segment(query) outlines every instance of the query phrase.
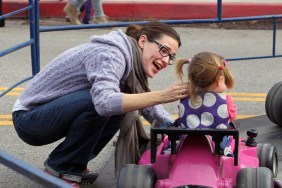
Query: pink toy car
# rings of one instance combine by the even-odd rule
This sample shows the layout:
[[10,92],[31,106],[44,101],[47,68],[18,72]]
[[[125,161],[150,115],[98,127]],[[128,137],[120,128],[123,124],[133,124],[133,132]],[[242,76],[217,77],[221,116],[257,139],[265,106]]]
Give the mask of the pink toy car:
[[[275,186],[280,187],[274,180],[278,172],[278,164],[276,148],[270,144],[257,144],[255,140],[257,132],[254,128],[247,131],[248,139],[239,138],[239,130],[232,125],[234,129],[223,130],[205,129],[185,129],[173,127],[164,129],[151,127],[151,149],[146,150],[142,155],[139,164],[126,164],[120,171],[118,178],[118,188],[128,188],[132,187],[139,188],[147,188],[151,187],[162,188],[193,188],[197,187],[206,188],[210,187],[215,188],[230,188],[234,187],[259,188],[270,188]],[[229,135],[233,137],[232,146],[234,157],[223,156],[218,153],[220,149],[219,145],[222,139],[225,135]],[[158,135],[163,136],[158,143]]]

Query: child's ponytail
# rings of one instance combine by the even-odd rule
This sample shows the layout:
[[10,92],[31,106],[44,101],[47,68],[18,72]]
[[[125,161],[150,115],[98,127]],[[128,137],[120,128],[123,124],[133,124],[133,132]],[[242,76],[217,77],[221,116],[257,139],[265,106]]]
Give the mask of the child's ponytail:
[[183,69],[183,65],[189,62],[187,59],[180,59],[176,61],[176,72],[177,78],[181,79],[183,82],[183,73],[184,75]]

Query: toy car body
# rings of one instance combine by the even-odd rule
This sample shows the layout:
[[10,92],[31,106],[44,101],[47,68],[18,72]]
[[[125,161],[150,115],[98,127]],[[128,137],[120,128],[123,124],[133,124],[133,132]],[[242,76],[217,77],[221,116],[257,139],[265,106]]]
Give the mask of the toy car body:
[[[256,144],[255,139],[257,132],[251,129],[247,134],[251,136],[246,140],[239,137],[239,132],[237,129],[227,130],[196,129],[168,128],[164,129],[151,127],[151,149],[145,151],[142,155],[138,165],[134,164],[125,165],[120,171],[118,179],[118,187],[154,187],[158,188],[203,187],[220,187],[224,188],[239,187],[260,187],[266,188],[274,186],[273,177],[277,177],[278,165],[276,148],[269,144]],[[234,153],[234,157],[223,156],[219,154],[219,145],[224,135],[230,135],[233,137],[232,146]],[[158,144],[157,138],[158,134],[163,136],[160,143]],[[171,152],[166,148],[170,145]]]

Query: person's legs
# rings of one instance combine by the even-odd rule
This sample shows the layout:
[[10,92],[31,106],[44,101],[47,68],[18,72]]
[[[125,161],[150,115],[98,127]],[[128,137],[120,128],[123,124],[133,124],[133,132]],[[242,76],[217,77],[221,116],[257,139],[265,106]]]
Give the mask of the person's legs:
[[86,0],[82,5],[79,10],[80,10],[81,14],[85,9],[86,2],[89,0]]
[[113,137],[116,134],[120,127],[120,121],[122,116],[120,115],[116,115],[118,116],[112,116],[104,129],[104,130],[93,152],[93,156],[97,156],[99,153],[107,144]]
[[78,25],[82,23],[79,20],[80,13],[80,9],[84,2],[84,0],[69,0],[69,1],[64,8],[65,9],[63,9],[72,24]]
[[[93,152],[92,153],[90,160],[95,158],[100,152],[109,142],[120,128],[120,120],[121,116],[112,116],[108,122]],[[93,173],[92,171],[91,175],[83,175],[82,180],[85,183],[93,182],[93,178],[95,180],[98,175],[97,173]],[[91,171],[89,168],[88,170],[91,172]]]
[[51,143],[65,137],[65,140],[54,149],[46,162],[46,167],[50,168],[60,176],[66,179],[79,182],[81,177],[102,134],[110,118],[111,117],[102,117],[98,115],[94,108],[89,90],[83,90],[67,95],[61,97],[40,106],[33,110],[26,112],[17,112],[13,113],[13,117],[15,128],[21,138],[26,142],[32,145],[42,145]]
[[92,1],[90,0],[85,0],[87,1],[83,4],[84,16],[82,20],[82,23],[86,24],[90,24],[90,22],[92,19],[92,11],[93,13]]
[[102,5],[102,1],[100,0],[92,0],[92,4],[94,11],[94,17],[93,22],[96,23],[107,23],[107,18],[105,14],[104,13]]
[[75,7],[77,11],[80,11],[80,9],[83,5],[85,1],[86,0],[69,0],[69,3]]
[[56,141],[66,136],[69,130],[71,125],[77,118],[80,114],[91,110],[93,111],[93,106],[89,90],[82,90],[62,96],[47,103],[41,105],[29,111],[22,111],[13,113],[13,119],[16,130],[21,138],[30,145],[34,145],[38,146],[48,144]]
[[90,112],[85,112],[77,117],[77,119],[73,122],[67,135],[64,141],[54,149],[47,160],[46,164],[53,169],[63,174],[63,178],[66,179],[75,181],[80,182],[80,179],[76,179],[75,175],[81,177],[84,172],[91,157],[93,151],[104,129],[107,124],[109,118],[105,117],[101,117],[97,114]]

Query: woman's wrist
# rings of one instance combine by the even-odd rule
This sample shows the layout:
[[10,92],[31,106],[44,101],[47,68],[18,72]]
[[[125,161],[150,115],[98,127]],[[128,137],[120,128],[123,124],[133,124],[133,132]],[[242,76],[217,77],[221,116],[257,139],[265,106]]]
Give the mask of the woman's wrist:
[[152,99],[152,103],[153,101],[155,106],[156,105],[164,103],[164,98],[162,92],[163,91],[152,91],[150,92],[151,94],[150,98]]
[[162,102],[160,99],[160,95],[158,91],[153,91],[149,92],[136,94],[124,94],[123,97],[123,111],[126,112],[134,110],[141,109],[156,105],[161,103]]

